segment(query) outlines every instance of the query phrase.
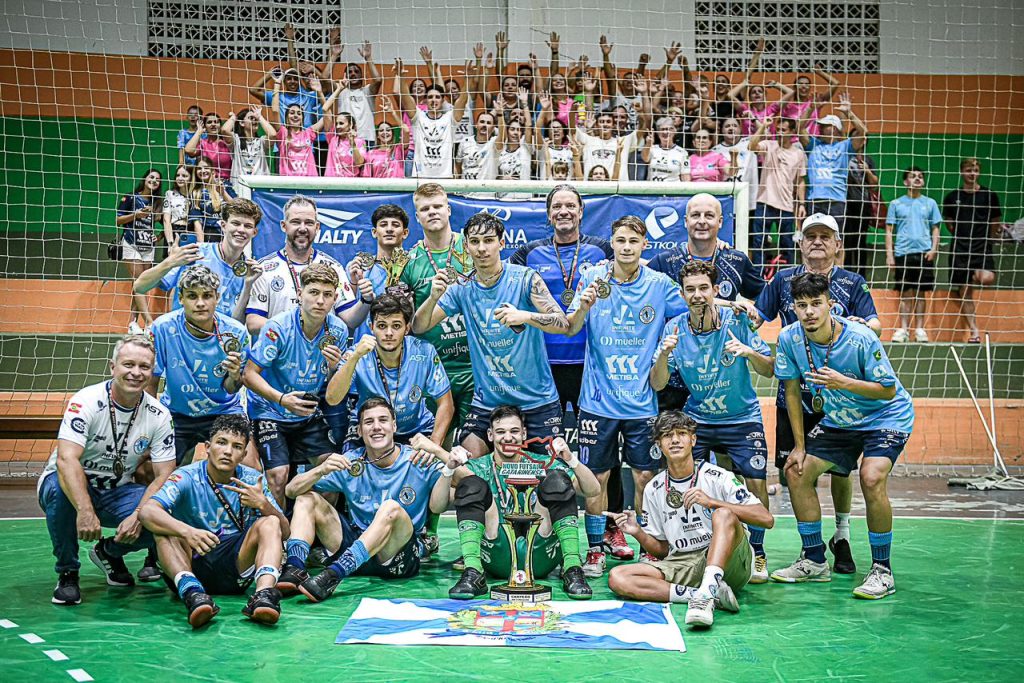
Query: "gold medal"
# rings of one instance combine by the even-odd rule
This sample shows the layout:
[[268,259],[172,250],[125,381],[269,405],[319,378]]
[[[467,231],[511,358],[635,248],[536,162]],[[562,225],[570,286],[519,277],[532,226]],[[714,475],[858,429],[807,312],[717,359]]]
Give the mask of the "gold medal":
[[350,476],[354,477],[358,477],[365,471],[365,466],[362,461],[357,459],[351,463],[349,471]]
[[570,306],[574,298],[574,291],[570,289],[565,289],[560,296],[560,299],[563,305],[566,307]]
[[318,344],[318,348],[322,351],[328,346],[336,344],[338,340],[336,336],[328,332],[321,338]]
[[247,276],[250,272],[250,268],[248,264],[243,260],[237,260],[232,266],[232,272],[238,277],[243,277]]
[[240,352],[242,348],[242,345],[239,339],[235,335],[230,334],[223,335],[222,347],[223,351],[227,354]]
[[816,413],[823,413],[825,403],[824,399],[820,394],[816,394],[812,399],[812,410]]
[[667,504],[674,509],[677,509],[682,507],[684,503],[684,497],[682,493],[675,489],[669,488],[667,492]]
[[360,252],[356,255],[355,259],[357,266],[362,270],[367,271],[371,269],[376,262],[376,257],[368,252]]
[[612,289],[609,283],[603,279],[599,278],[594,281],[594,283],[597,287],[597,297],[601,299],[606,299],[610,297]]
[[119,458],[114,460],[113,467],[113,472],[116,478],[120,480],[124,474],[125,470],[125,466],[122,459]]

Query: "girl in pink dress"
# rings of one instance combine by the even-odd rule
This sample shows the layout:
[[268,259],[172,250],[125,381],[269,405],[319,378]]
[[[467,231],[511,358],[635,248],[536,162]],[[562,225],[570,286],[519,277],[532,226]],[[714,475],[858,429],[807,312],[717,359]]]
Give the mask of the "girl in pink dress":
[[410,128],[403,122],[401,126],[401,140],[396,143],[393,125],[388,121],[395,120],[395,111],[389,98],[381,98],[381,104],[385,119],[377,127],[377,146],[365,153],[365,161],[362,167],[362,176],[370,178],[405,178],[405,166],[404,162],[406,145],[410,135]]
[[203,123],[185,146],[185,155],[204,157],[210,161],[218,177],[226,182],[230,180],[233,160],[232,147],[227,136],[221,130],[222,122],[220,116],[214,112],[208,112],[203,119]]
[[365,142],[356,138],[356,126],[354,117],[345,111],[335,116],[326,108],[324,117],[328,147],[328,156],[325,171],[325,177],[358,177],[364,164],[366,151]]

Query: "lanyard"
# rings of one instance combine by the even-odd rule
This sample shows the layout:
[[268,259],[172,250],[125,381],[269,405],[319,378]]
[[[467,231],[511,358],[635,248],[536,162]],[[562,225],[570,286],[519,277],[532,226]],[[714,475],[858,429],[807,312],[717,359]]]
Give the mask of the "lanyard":
[[[704,330],[704,316],[702,313],[698,320],[699,324],[695,329],[687,314],[687,323],[690,330],[696,335],[702,334]],[[714,331],[720,327],[721,323],[718,313],[718,306],[712,303],[712,325],[709,331]]]
[[[831,352],[833,348],[835,341],[836,322],[835,317],[830,314],[831,330],[831,335],[829,343],[827,347],[824,361],[821,367],[827,367]],[[822,412],[824,405],[824,400],[821,395],[823,390],[822,386],[815,386],[813,390],[814,394],[812,401],[812,407],[815,412]],[[803,334],[804,347],[811,372],[816,372],[818,368],[815,365],[809,340],[806,332],[804,329]]]
[[394,409],[400,388],[402,368],[404,357],[404,340],[403,345],[399,352],[399,360],[397,368],[397,375],[394,395],[393,396],[387,380],[386,374],[386,370],[379,356],[378,352],[374,351],[374,357],[377,371],[385,392],[386,397]]
[[129,435],[139,412],[143,398],[141,397],[133,409],[124,433],[121,437],[118,436],[115,403],[112,396],[112,382],[108,387],[108,404],[110,424],[114,450],[114,456],[113,471],[118,480],[123,476],[125,470],[126,456],[125,451]]
[[[236,514],[226,497],[223,493],[219,484],[215,484],[209,476],[208,470],[204,466],[203,471],[208,484],[217,498],[222,507],[224,508],[232,522],[242,534],[245,530],[238,514]],[[241,499],[239,499],[240,503],[239,508],[241,513]]]
[[[666,502],[672,509],[677,509],[683,506],[684,498],[683,493],[671,487],[669,472],[666,467],[665,475]],[[702,462],[695,463],[695,470],[691,477],[690,483],[686,490],[693,489],[697,482]]]
[[501,506],[501,511],[503,512],[510,509],[512,496],[517,494],[507,492],[504,482],[501,478],[499,471],[496,465],[496,455],[492,453],[491,460],[492,470],[497,487],[499,496],[499,502]]
[[577,239],[576,246],[570,268],[567,274],[560,254],[558,246],[552,237],[552,244],[555,256],[561,271],[562,280],[566,290],[573,290],[573,281],[576,275],[576,270],[578,262],[578,258],[581,247],[581,239]]
[[[445,269],[450,268],[454,249],[455,236],[453,232],[447,250],[447,254],[445,262]],[[424,250],[427,255],[436,275],[441,270],[436,263],[432,254],[432,250],[424,242],[423,246]]]
[[[328,318],[325,316],[322,328],[323,337],[318,345],[321,350],[328,345],[335,343],[337,339],[334,335],[330,333],[328,326]],[[304,339],[306,336],[301,309],[298,311],[300,332]],[[310,344],[320,333],[314,335],[312,340],[306,339]]]
[[[688,241],[683,247],[686,257],[687,263],[695,258],[689,251],[689,246]],[[714,266],[716,265],[717,258],[720,252],[717,245],[711,259],[711,265]]]
[[[291,276],[293,282],[296,298],[298,297],[301,290],[301,286],[298,273],[294,268],[291,262],[282,249],[278,254],[285,263]],[[298,265],[307,266],[311,263],[315,254],[312,250],[310,256],[306,262]]]
[[636,271],[626,280],[617,281],[613,276],[614,266],[613,264],[608,264],[608,282],[615,285],[626,286],[638,280],[643,268],[643,264],[638,264]]

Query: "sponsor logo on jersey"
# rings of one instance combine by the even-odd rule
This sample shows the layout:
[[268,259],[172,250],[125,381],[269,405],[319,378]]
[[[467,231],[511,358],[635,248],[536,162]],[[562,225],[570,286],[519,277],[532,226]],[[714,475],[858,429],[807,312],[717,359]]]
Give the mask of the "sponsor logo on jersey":
[[70,426],[72,430],[80,434],[85,434],[86,430],[86,424],[85,420],[79,417],[74,417],[70,422]]

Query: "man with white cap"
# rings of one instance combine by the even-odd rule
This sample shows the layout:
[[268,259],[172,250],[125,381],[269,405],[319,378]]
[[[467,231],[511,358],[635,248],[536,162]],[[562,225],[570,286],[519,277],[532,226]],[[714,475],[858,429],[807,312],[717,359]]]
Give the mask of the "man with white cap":
[[810,136],[807,131],[809,108],[798,123],[798,132],[801,143],[808,155],[807,162],[808,187],[807,192],[807,212],[828,214],[836,219],[838,228],[842,228],[845,213],[847,192],[847,179],[851,158],[864,147],[867,130],[865,125],[852,111],[849,95],[845,92],[839,96],[839,104],[835,109],[842,117],[849,120],[852,126],[849,138],[844,136],[844,123],[840,116],[832,114],[816,119],[821,134],[817,137]]
[[[755,302],[756,315],[751,318],[758,324],[781,317],[783,327],[797,321],[790,284],[798,274],[809,272],[827,277],[833,314],[866,325],[878,335],[882,329],[868,285],[862,276],[836,266],[836,256],[842,244],[840,229],[835,217],[816,212],[805,219],[797,236],[803,264],[780,271],[761,293]],[[836,515],[836,534],[828,543],[836,558],[833,569],[838,573],[852,573],[856,571],[849,544],[849,520],[852,503],[853,486],[849,478],[832,474],[831,489]],[[780,381],[776,409],[776,450],[775,463],[781,472],[795,443],[792,429],[786,409],[784,385]],[[824,415],[813,410],[811,393],[805,387],[801,394],[803,409],[803,429],[806,435]]]

